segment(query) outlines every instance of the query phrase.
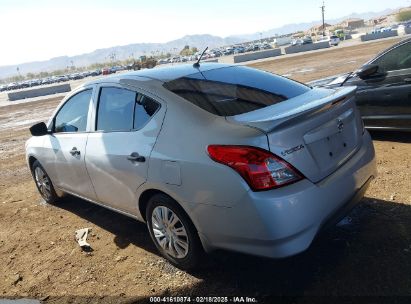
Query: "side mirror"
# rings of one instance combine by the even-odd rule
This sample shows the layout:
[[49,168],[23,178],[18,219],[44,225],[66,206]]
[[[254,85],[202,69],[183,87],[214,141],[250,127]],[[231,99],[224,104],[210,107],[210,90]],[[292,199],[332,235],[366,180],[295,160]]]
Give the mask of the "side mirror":
[[50,133],[47,128],[46,124],[43,122],[41,122],[36,124],[31,127],[30,128],[30,133],[34,136],[41,136],[46,135]]
[[365,79],[371,76],[376,75],[379,69],[379,66],[374,64],[369,64],[361,67],[356,73],[360,79]]

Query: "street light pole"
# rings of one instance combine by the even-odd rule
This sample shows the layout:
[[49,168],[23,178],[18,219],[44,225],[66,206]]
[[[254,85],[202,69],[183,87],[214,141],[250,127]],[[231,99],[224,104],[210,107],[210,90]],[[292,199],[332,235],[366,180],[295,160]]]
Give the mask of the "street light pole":
[[322,22],[323,32],[323,36],[325,36],[325,3],[323,0],[323,5],[321,6],[322,12]]

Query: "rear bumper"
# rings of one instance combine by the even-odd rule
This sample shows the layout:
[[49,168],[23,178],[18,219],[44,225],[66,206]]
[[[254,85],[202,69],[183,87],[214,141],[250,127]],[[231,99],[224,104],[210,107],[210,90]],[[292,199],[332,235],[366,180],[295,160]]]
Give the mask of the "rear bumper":
[[224,208],[207,205],[196,206],[193,210],[197,227],[201,238],[206,250],[221,248],[265,257],[278,258],[294,255],[307,249],[321,228],[336,222],[354,207],[362,198],[371,181],[376,174],[375,154],[371,139],[367,131],[364,135],[362,147],[349,161],[330,176],[318,184],[314,184],[307,180],[279,189],[263,192],[255,192],[249,191],[238,204],[230,208]]

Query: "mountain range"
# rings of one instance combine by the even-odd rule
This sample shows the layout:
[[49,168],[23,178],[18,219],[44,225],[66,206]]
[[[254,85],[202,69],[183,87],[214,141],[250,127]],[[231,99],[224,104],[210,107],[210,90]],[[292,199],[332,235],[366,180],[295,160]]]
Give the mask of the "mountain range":
[[[136,58],[142,55],[156,55],[162,53],[175,52],[181,50],[185,45],[194,46],[199,49],[203,49],[207,46],[211,48],[238,43],[260,39],[260,33],[252,33],[248,34],[231,36],[224,38],[207,34],[197,35],[188,35],[176,40],[170,41],[166,43],[139,43],[100,49],[94,51],[89,53],[73,56],[63,56],[57,57],[44,61],[39,61],[24,63],[16,65],[0,66],[0,78],[15,76],[17,72],[17,66],[22,74],[30,73],[38,73],[44,71],[50,71],[59,69],[63,69],[73,64],[78,67],[91,65],[93,63],[106,62],[115,54],[115,59],[122,60],[132,57]],[[321,23],[320,19],[312,22],[290,24],[275,28],[262,32],[262,37],[271,37],[277,35],[282,35],[306,30]],[[387,15],[398,10],[387,9],[379,12],[370,12],[358,14],[353,14],[336,19],[326,20],[328,24],[335,24],[347,19],[356,18],[361,18],[367,20],[371,18]]]

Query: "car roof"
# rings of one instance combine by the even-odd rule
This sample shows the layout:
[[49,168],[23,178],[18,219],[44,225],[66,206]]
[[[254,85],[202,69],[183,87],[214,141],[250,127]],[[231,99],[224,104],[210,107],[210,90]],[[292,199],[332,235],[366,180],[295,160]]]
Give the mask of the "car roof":
[[162,67],[150,69],[146,69],[133,72],[125,73],[118,75],[114,75],[110,77],[100,79],[91,83],[99,83],[110,79],[114,80],[118,80],[122,78],[136,78],[136,80],[141,77],[160,81],[165,82],[173,80],[201,72],[225,68],[235,66],[230,64],[208,63],[201,63],[199,67],[195,67],[191,64],[183,64],[179,65]]

